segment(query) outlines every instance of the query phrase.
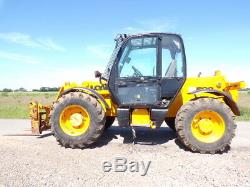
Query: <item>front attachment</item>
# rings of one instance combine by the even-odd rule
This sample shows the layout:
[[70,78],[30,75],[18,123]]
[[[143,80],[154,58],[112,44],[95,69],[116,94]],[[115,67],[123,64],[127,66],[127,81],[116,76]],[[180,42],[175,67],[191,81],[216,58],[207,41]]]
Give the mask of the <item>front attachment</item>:
[[49,124],[49,116],[51,108],[48,106],[44,105],[44,106],[40,104],[37,102],[31,102],[30,105],[30,110],[31,126],[31,130],[33,135],[38,135],[42,133],[42,131],[44,131],[50,129],[51,127]]

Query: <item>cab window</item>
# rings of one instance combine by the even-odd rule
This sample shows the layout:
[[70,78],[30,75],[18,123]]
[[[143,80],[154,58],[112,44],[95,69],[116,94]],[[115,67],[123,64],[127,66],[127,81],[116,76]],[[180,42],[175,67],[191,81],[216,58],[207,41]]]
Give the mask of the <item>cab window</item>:
[[183,53],[180,40],[175,36],[164,36],[162,39],[162,77],[172,78],[177,77],[184,77],[184,74],[183,69],[184,71],[183,64]]
[[144,38],[137,38],[129,40],[118,63],[118,75],[120,78],[131,77],[148,77],[148,76],[152,77],[156,76],[157,54],[157,38],[155,37],[148,37]]

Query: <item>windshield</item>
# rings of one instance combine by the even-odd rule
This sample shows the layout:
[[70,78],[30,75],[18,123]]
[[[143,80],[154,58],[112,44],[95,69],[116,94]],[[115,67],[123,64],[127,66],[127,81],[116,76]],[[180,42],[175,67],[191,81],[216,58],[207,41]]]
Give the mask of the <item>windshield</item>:
[[[158,54],[158,38],[153,36],[147,37],[133,38],[128,41],[125,48],[124,47],[122,55],[119,60],[118,65],[118,77],[122,78],[137,77],[156,77],[158,76],[171,78],[174,77],[183,77],[184,75],[182,48],[180,38],[175,35],[163,35],[161,38],[161,53]],[[157,63],[159,56],[160,55],[161,62]],[[157,69],[161,69],[161,72],[157,73]]]
[[138,38],[129,40],[124,50],[119,62],[118,68],[119,76],[122,77],[131,77],[152,76],[156,76],[157,53],[157,47],[156,43],[157,39],[156,37],[149,37],[145,38]]

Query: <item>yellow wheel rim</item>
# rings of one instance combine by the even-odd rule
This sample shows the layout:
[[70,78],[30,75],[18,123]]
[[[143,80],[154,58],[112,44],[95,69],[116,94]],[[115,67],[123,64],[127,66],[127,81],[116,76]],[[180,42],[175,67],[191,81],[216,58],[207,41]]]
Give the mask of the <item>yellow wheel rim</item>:
[[84,134],[89,127],[90,123],[90,117],[87,111],[82,107],[78,105],[72,105],[68,106],[61,112],[60,117],[60,126],[64,133],[65,133],[71,136],[78,136]]
[[191,130],[194,137],[201,142],[208,143],[213,143],[217,141],[221,138],[222,138],[225,132],[225,123],[221,115],[214,111],[206,110],[207,111],[202,111],[196,114],[193,119],[192,121]]

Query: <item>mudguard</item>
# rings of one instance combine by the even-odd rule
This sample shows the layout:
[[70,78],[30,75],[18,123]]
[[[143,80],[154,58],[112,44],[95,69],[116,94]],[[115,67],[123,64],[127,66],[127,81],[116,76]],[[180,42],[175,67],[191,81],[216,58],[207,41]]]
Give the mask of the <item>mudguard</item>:
[[60,98],[63,95],[67,94],[71,92],[83,92],[89,94],[94,97],[100,100],[105,107],[105,112],[106,110],[106,109],[110,109],[110,107],[105,100],[99,93],[92,89],[80,87],[75,87],[77,88],[71,88],[66,90],[62,92],[59,96]]
[[189,94],[193,94],[195,95],[201,93],[208,93],[213,94],[217,96],[222,96],[224,101],[231,109],[235,115],[240,116],[240,111],[236,103],[232,98],[231,95],[225,92],[220,91],[212,89],[199,89],[201,90],[197,90],[190,92],[189,93]]

